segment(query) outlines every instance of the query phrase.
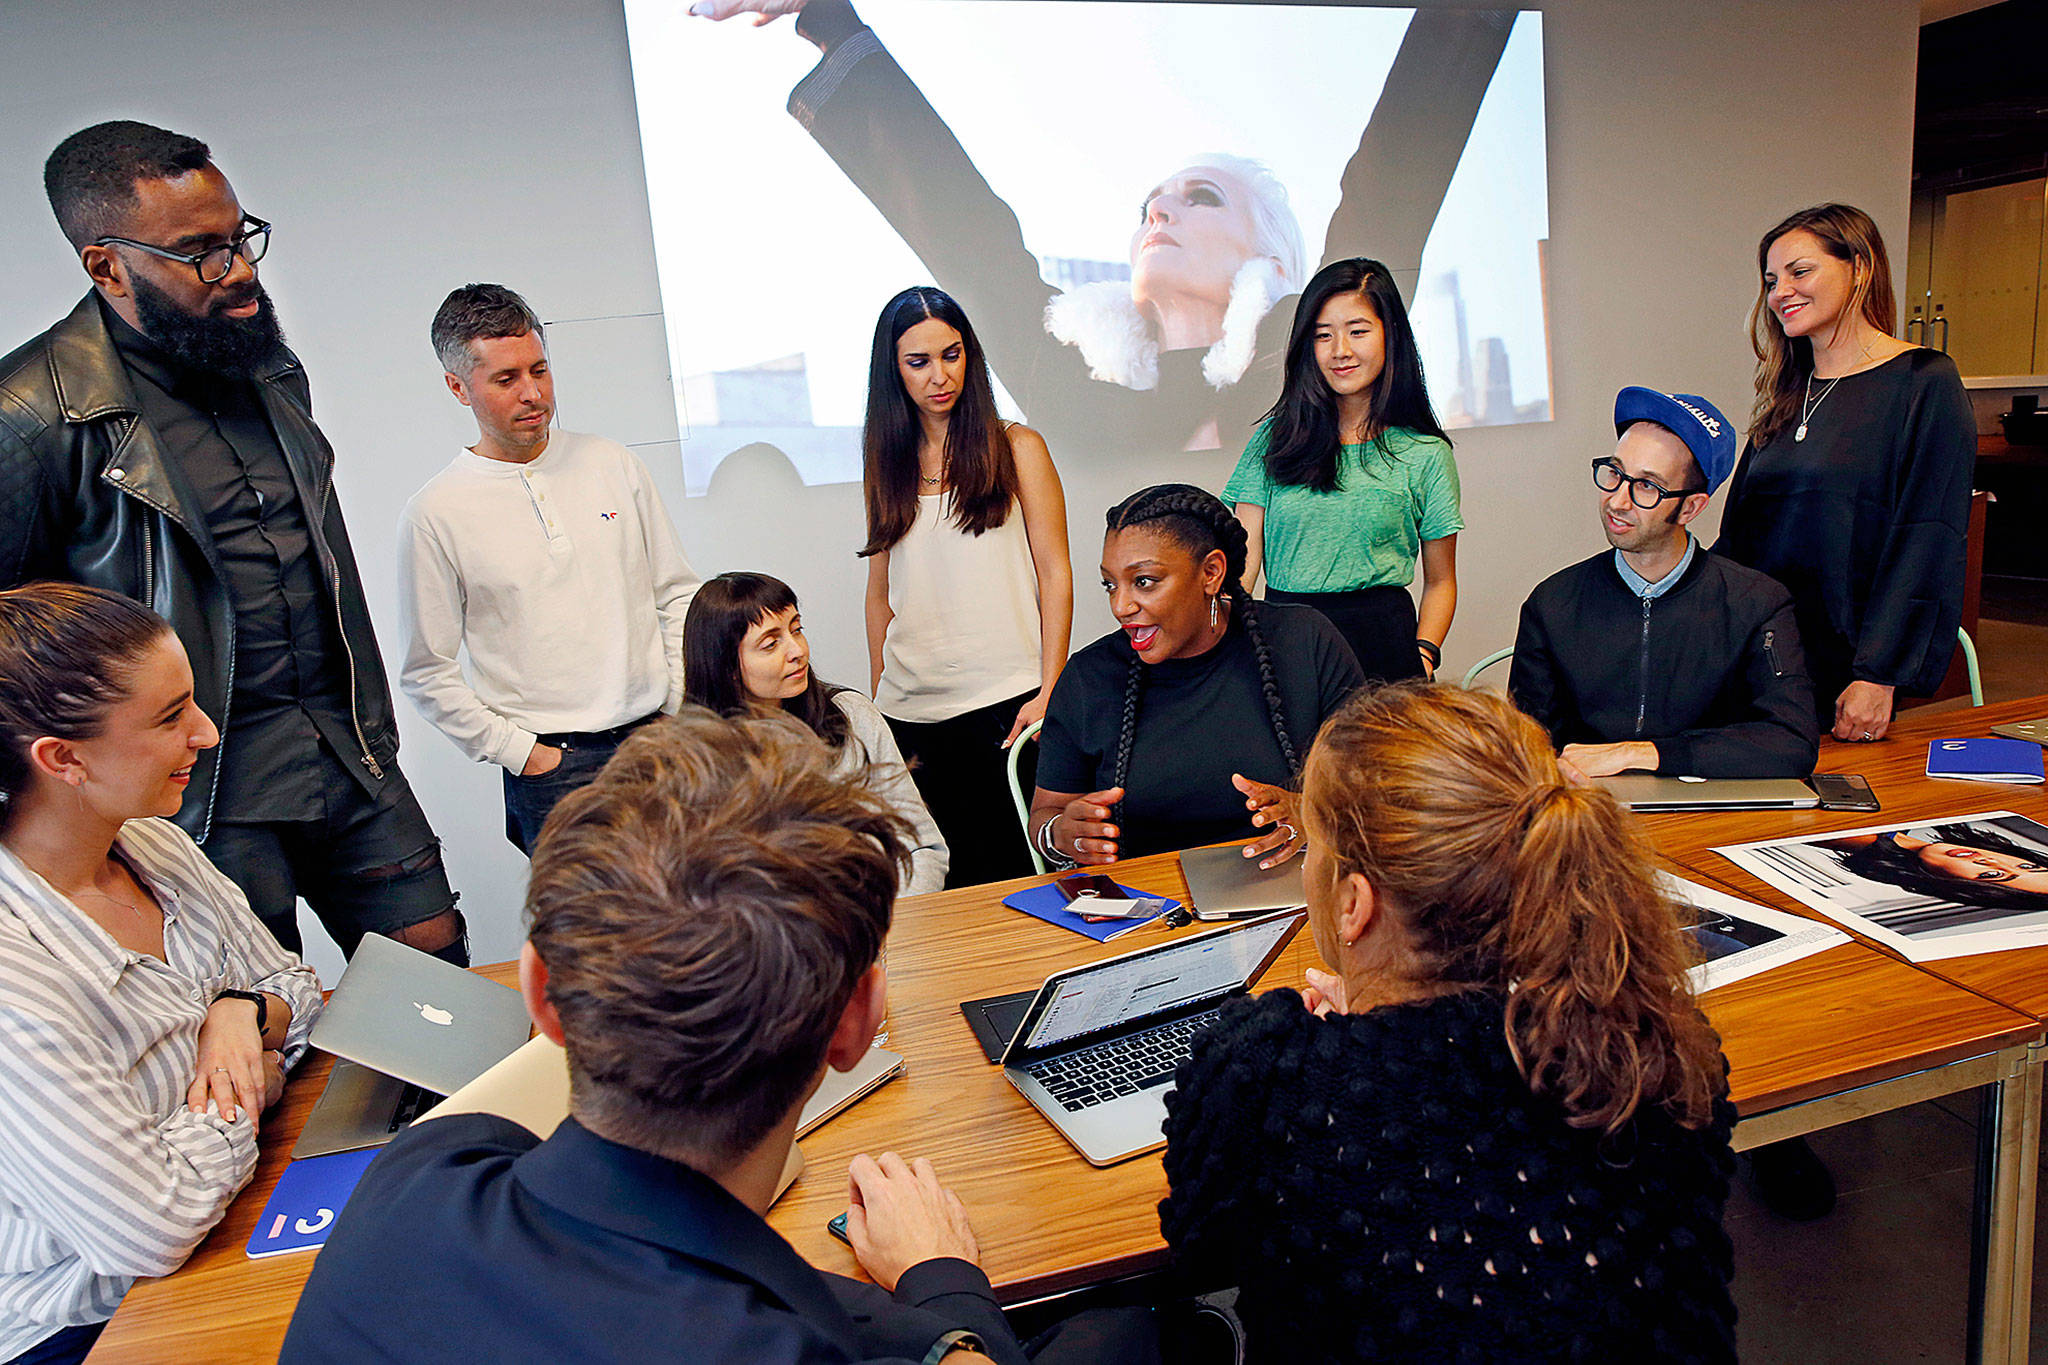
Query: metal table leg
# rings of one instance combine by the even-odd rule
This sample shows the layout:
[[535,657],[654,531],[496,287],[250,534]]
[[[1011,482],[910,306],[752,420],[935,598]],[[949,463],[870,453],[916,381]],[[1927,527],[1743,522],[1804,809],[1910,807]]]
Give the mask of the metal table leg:
[[2038,1044],[1999,1052],[1999,1075],[1981,1090],[1977,1169],[1972,1226],[1971,1296],[1967,1358],[1972,1361],[2026,1365],[2031,1335],[2031,1296],[2044,1060],[2048,1060],[2048,1049]]

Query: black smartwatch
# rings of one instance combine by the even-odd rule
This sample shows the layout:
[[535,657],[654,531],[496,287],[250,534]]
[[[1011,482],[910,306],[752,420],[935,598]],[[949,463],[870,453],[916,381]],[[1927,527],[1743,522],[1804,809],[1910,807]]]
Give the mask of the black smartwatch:
[[265,993],[232,989],[226,989],[219,992],[215,998],[216,1003],[222,999],[239,999],[254,1002],[257,1012],[256,1019],[259,1036],[264,1032],[267,1021],[267,998]]

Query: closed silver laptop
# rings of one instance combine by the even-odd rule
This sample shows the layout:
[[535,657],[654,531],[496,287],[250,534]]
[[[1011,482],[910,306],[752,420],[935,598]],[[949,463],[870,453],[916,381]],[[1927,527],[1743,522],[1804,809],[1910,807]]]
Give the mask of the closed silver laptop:
[[1043,983],[1003,1055],[1004,1075],[1092,1165],[1105,1166],[1162,1146],[1166,1091],[1194,1036],[1210,1024],[1227,999],[1246,993],[1305,924],[1307,916],[1295,911],[1224,927],[1056,974]]
[[293,1159],[384,1144],[417,1114],[480,1075],[525,1043],[531,1024],[520,993],[384,936],[366,934],[311,1033],[310,1043],[339,1059],[293,1150]]
[[1257,859],[1244,857],[1242,844],[1186,850],[1177,854],[1189,892],[1190,912],[1194,918],[1207,922],[1223,921],[1305,906],[1302,877],[1302,860],[1298,855],[1272,868],[1262,870]]
[[1626,773],[1593,779],[1632,810],[1644,813],[1728,809],[1809,809],[1819,806],[1819,796],[1800,779],[1714,779],[1634,773]]

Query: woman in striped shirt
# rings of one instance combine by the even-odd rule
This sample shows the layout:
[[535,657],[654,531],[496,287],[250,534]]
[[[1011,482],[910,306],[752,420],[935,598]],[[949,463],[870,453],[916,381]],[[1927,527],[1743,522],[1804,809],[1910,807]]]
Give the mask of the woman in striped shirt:
[[250,913],[243,895],[174,823],[196,754],[219,739],[212,721],[195,707],[186,652],[163,621],[133,602],[95,589],[47,583],[0,592],[0,1361],[80,1361],[134,1279],[173,1271],[219,1218],[255,1167],[258,1114],[277,1098],[320,1004],[313,971],[283,949]]

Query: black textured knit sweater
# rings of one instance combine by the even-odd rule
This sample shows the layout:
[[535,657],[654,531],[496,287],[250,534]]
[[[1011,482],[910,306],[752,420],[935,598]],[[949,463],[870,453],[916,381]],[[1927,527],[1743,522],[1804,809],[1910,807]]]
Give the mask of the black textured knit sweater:
[[1502,1000],[1478,993],[1319,1019],[1289,990],[1235,1002],[1197,1040],[1168,1101],[1164,1234],[1179,1261],[1198,1276],[1236,1284],[1253,1361],[1734,1361],[1732,1249],[1720,1223],[1733,1161],[1728,1141],[1735,1113],[1724,1101],[1708,1131],[1683,1130],[1659,1112],[1640,1116],[1604,1146],[1597,1135],[1569,1127],[1556,1104],[1529,1092],[1504,1041]]

